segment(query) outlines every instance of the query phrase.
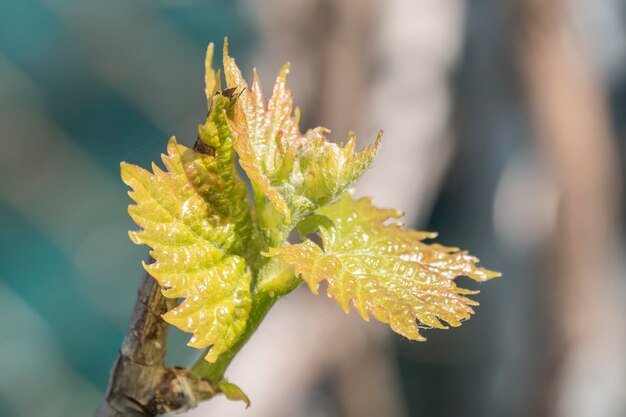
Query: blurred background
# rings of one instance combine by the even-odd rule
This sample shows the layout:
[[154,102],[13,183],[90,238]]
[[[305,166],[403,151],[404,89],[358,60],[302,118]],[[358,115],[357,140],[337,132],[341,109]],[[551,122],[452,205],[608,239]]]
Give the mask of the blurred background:
[[[334,140],[346,141],[348,129],[356,130],[362,145],[373,142],[377,129],[385,129],[383,147],[375,164],[356,187],[359,194],[375,196],[374,203],[404,209],[408,225],[439,232],[441,243],[466,248],[504,277],[482,285],[462,282],[481,290],[476,316],[457,330],[426,332],[428,343],[409,342],[379,326],[345,314],[325,297],[313,297],[302,287],[280,302],[226,375],[252,397],[251,409],[218,397],[187,415],[269,417],[626,416],[626,347],[624,219],[624,166],[626,159],[626,0],[237,0],[112,0],[96,2],[61,0],[2,0],[0,12],[0,417],[67,417],[91,415],[104,394],[111,366],[126,330],[147,249],[130,243],[127,189],[118,178],[120,160],[147,166],[160,155],[170,134],[190,146],[206,113],[203,82],[204,48],[229,36],[232,54],[248,76],[257,64],[266,92],[283,61],[292,61],[290,83],[303,114],[302,128],[327,125]],[[186,335],[173,332],[168,361],[188,365],[199,353],[185,347]]]

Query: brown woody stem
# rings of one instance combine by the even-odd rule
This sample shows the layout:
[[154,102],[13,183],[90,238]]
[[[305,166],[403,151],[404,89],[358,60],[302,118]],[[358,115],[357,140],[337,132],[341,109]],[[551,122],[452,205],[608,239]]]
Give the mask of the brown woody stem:
[[175,300],[167,300],[162,294],[155,280],[146,274],[137,293],[137,299],[128,331],[115,363],[105,398],[96,412],[94,417],[147,417],[175,411],[179,412],[195,407],[198,402],[213,397],[219,390],[210,383],[191,375],[188,369],[174,368],[165,368],[164,363],[167,346],[168,325],[162,320],[161,315],[174,305]]

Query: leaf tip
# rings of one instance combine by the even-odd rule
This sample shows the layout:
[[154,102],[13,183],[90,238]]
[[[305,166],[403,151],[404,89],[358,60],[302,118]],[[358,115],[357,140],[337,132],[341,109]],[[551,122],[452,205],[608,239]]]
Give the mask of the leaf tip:
[[170,147],[177,145],[177,141],[175,136],[171,136],[168,141],[167,145],[169,150]]
[[279,78],[282,82],[286,82],[288,74],[289,74],[291,66],[291,64],[288,60],[281,68],[278,79]]
[[[129,230],[128,235],[131,241],[135,244],[140,245],[143,243],[139,237],[138,238],[138,233],[135,231],[130,231]],[[142,263],[145,267],[145,262],[143,262]]]
[[[319,295],[319,284],[317,281],[313,280],[305,280],[305,281],[309,287],[310,290],[312,294],[316,296]],[[301,273],[300,276],[302,276]]]
[[328,297],[335,300],[340,306],[346,315],[350,313],[350,300],[338,300],[332,296],[330,295],[332,294],[328,293]]
[[210,109],[210,99],[213,94],[215,90],[216,84],[216,74],[212,66],[212,64],[214,53],[214,45],[211,41],[208,45],[205,57],[205,93],[209,107]]
[[250,407],[251,403],[249,398],[243,391],[240,387],[234,384],[229,382],[224,378],[219,384],[219,388],[226,397],[228,399],[232,401],[241,401],[245,403],[246,409]]
[[375,157],[376,154],[379,150],[382,143],[383,130],[379,130],[377,134],[376,140],[375,140],[374,144],[370,146],[370,148]]
[[485,270],[486,272],[487,280],[488,280],[501,277],[502,275],[503,274],[497,271],[487,270]]
[[130,186],[129,181],[131,180],[132,174],[131,174],[134,165],[123,161],[120,164],[120,176],[123,182],[128,185]]

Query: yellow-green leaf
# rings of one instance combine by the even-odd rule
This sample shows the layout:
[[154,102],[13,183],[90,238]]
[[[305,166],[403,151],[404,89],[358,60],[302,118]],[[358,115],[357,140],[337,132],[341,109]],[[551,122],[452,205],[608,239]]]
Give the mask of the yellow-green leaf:
[[205,93],[207,100],[208,108],[211,109],[211,105],[212,97],[221,89],[220,72],[219,70],[215,71],[212,66],[212,62],[214,53],[214,44],[210,43],[207,48],[205,60]]
[[[146,244],[152,248],[151,255],[155,262],[144,267],[159,283],[166,298],[184,298],[181,304],[165,314],[163,319],[185,331],[194,333],[188,345],[198,348],[213,346],[205,358],[212,363],[234,344],[245,329],[251,305],[250,286],[252,275],[243,257],[253,229],[245,189],[233,172],[234,166],[224,169],[228,155],[228,146],[217,140],[214,155],[208,155],[180,145],[172,137],[168,144],[168,154],[163,156],[165,171],[153,164],[152,173],[132,164],[121,163],[122,180],[133,189],[129,194],[136,204],[129,206],[129,215],[143,229],[129,234],[135,244]],[[216,138],[205,131],[209,141]]]
[[248,409],[251,403],[249,398],[242,389],[238,386],[224,379],[219,383],[219,388],[229,400],[234,401],[243,401]]
[[380,144],[380,133],[376,143],[360,152],[355,152],[355,136],[351,132],[349,141],[343,145],[328,142],[326,136],[329,131],[320,127],[301,133],[299,127],[300,112],[294,108],[291,91],[286,87],[289,64],[284,65],[278,76],[270,99],[265,102],[256,71],[254,71],[252,86],[249,88],[234,60],[228,54],[227,42],[224,48],[224,71],[227,87],[239,89],[241,94],[235,114],[231,121],[231,129],[236,137],[234,146],[240,158],[241,165],[252,182],[289,224],[295,216],[295,223],[317,208],[334,201],[348,189],[373,161]]
[[317,210],[317,214],[331,221],[320,222],[319,231],[323,244],[322,248],[307,238],[303,243],[270,249],[266,255],[276,257],[293,266],[295,273],[308,283],[313,293],[317,294],[319,283],[326,279],[328,296],[337,301],[347,313],[351,304],[366,321],[371,314],[378,320],[389,325],[396,332],[412,340],[426,340],[419,332],[418,327],[448,328],[442,320],[455,328],[474,313],[472,307],[478,304],[466,296],[475,292],[458,287],[454,280],[458,276],[465,275],[477,281],[484,281],[501,275],[477,266],[478,259],[456,248],[425,243],[424,239],[434,238],[436,234],[405,229],[395,220],[402,216],[397,210],[376,208],[368,198],[355,200],[347,194],[336,203]]

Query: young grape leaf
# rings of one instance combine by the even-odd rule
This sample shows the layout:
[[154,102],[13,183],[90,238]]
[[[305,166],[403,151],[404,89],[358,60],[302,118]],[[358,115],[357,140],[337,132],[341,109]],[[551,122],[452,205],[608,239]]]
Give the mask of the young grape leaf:
[[213,96],[221,89],[221,81],[220,70],[214,70],[212,66],[212,62],[214,54],[214,43],[209,43],[206,54],[205,61],[205,93],[207,100],[208,108],[211,109]]
[[389,325],[396,332],[412,340],[426,340],[418,331],[418,324],[422,327],[448,328],[441,320],[456,328],[473,314],[472,306],[479,304],[465,296],[476,292],[458,288],[453,279],[463,274],[477,281],[484,281],[501,275],[477,266],[478,259],[459,249],[435,244],[427,244],[422,240],[433,238],[436,234],[403,229],[401,224],[393,220],[401,217],[401,213],[391,209],[381,209],[373,206],[368,198],[353,200],[349,193],[337,202],[316,211],[316,215],[325,216],[328,220],[319,222],[319,232],[323,244],[323,248],[306,238],[303,243],[270,249],[265,255],[278,258],[293,266],[295,273],[308,283],[312,292],[317,295],[319,283],[324,280],[328,281],[327,295],[338,302],[347,313],[351,301],[362,318],[368,321],[370,313],[378,320]]
[[241,388],[225,379],[222,379],[219,383],[219,388],[222,392],[229,400],[234,401],[241,401],[245,403],[247,408],[249,408],[251,403],[249,398]]
[[351,132],[349,141],[344,146],[328,142],[325,135],[330,131],[320,127],[307,131],[304,135],[300,133],[298,108],[294,111],[292,95],[286,85],[289,64],[284,65],[277,78],[272,95],[266,105],[257,74],[254,70],[252,87],[248,88],[234,59],[229,56],[226,41],[224,47],[224,71],[226,83],[229,88],[238,88],[241,94],[231,127],[236,137],[234,146],[240,158],[240,163],[254,185],[281,215],[286,223],[296,223],[307,214],[319,207],[334,201],[347,190],[372,162],[380,145],[380,134],[375,144],[359,152],[355,152],[355,136]]
[[212,97],[211,110],[204,124],[198,127],[198,141],[196,149],[206,154],[186,164],[189,173],[188,178],[193,181],[196,190],[222,219],[230,219],[235,226],[232,232],[232,253],[241,255],[249,259],[258,256],[259,249],[255,237],[256,229],[253,224],[250,212],[250,205],[246,185],[239,177],[235,168],[235,153],[233,147],[233,138],[227,123],[228,117],[232,117],[237,98],[217,94]]
[[143,266],[160,284],[166,297],[185,299],[182,303],[164,315],[163,319],[185,331],[194,333],[188,345],[198,348],[212,346],[205,359],[212,363],[236,342],[245,329],[251,305],[251,271],[244,258],[251,250],[259,252],[254,245],[254,231],[245,184],[238,177],[235,171],[231,135],[224,118],[232,111],[234,99],[217,94],[212,97],[212,108],[206,123],[199,127],[199,152],[178,144],[173,137],[167,145],[168,155],[162,155],[166,172],[153,164],[153,174],[135,165],[122,163],[121,172],[122,180],[133,189],[129,194],[136,204],[129,206],[129,214],[142,230],[129,233],[133,242],[150,246],[155,263]]

